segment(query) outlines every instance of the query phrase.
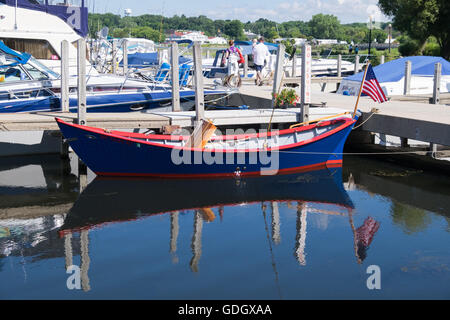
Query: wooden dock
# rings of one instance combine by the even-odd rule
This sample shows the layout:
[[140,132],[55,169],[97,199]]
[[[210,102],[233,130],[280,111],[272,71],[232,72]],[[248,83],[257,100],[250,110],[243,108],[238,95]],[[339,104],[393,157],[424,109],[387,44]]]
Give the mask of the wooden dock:
[[[406,101],[389,101],[380,105],[367,97],[362,97],[358,109],[364,112],[360,122],[368,121],[362,125],[361,130],[373,132],[437,144],[450,146],[450,106],[439,104],[439,105]],[[355,105],[356,97],[321,92],[315,89],[312,94],[312,103],[316,105],[326,104],[326,107],[338,108],[347,111],[352,111]],[[268,86],[243,85],[240,90],[243,100],[249,104],[256,103],[269,105],[271,100],[272,87]]]
[[[109,129],[121,129],[140,128],[159,129],[166,125],[170,125],[170,120],[166,117],[156,115],[156,114],[137,112],[131,112],[127,113],[87,113],[87,125]],[[29,131],[52,130],[59,130],[54,118],[59,118],[66,121],[73,122],[77,119],[77,113],[61,112],[38,112],[36,113],[0,114],[0,131]]]

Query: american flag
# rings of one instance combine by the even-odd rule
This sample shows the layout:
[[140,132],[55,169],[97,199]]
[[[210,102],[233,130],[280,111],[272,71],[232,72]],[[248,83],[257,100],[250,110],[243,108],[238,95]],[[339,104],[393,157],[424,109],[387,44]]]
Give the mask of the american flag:
[[365,79],[363,86],[362,93],[363,93],[369,96],[375,101],[381,103],[388,101],[377,79],[376,78],[375,74],[371,65],[369,63]]

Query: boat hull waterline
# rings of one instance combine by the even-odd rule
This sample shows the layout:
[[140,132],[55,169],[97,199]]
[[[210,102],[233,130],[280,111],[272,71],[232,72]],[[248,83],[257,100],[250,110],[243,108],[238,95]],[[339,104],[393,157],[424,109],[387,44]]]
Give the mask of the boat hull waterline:
[[[95,173],[100,176],[149,177],[181,178],[259,176],[293,173],[325,166],[330,167],[342,166],[342,154],[345,142],[357,119],[345,117],[300,127],[275,132],[234,136],[218,136],[211,139],[212,147],[192,148],[184,146],[183,142],[190,138],[185,136],[151,135],[114,131],[68,123],[60,119],[56,120],[64,137],[81,160]],[[218,145],[243,141],[254,141],[259,147],[229,148],[219,148]],[[277,140],[284,142],[278,145],[272,143]]]

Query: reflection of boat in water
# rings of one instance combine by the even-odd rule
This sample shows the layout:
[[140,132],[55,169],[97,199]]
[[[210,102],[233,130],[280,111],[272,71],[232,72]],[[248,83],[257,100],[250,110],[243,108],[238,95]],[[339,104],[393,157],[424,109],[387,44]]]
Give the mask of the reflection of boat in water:
[[0,158],[0,219],[11,218],[13,217],[21,219],[29,217],[38,217],[46,213],[48,215],[52,213],[63,213],[76,198],[77,193],[78,183],[74,175],[68,174],[70,169],[66,162],[61,162],[60,156],[48,155],[42,155],[38,156],[18,157],[6,157]]
[[353,205],[342,185],[342,168],[337,168],[325,169],[287,175],[239,179],[178,180],[150,179],[120,179],[96,178],[83,192],[67,215],[62,231],[76,230],[93,227],[105,223],[132,220],[151,215],[193,209],[233,206],[244,203],[258,203],[266,201],[273,201],[277,202],[290,201],[325,203],[352,208]]
[[66,213],[76,198],[77,194],[78,183],[75,176],[67,173],[67,169],[58,156],[41,155],[30,157],[12,157],[0,158],[0,256],[36,256],[35,260],[61,256],[64,256],[63,241],[57,237],[56,230],[63,224]]

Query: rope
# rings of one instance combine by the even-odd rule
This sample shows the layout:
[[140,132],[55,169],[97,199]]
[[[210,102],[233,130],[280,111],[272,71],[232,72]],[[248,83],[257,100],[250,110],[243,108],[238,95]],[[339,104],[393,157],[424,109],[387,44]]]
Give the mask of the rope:
[[270,152],[280,152],[296,154],[306,154],[327,155],[352,155],[356,156],[363,155],[388,155],[405,154],[409,154],[426,155],[430,153],[430,151],[409,151],[387,152],[366,152],[368,153],[363,152],[349,153],[351,152],[345,153],[338,153],[316,152],[309,152],[291,151],[273,150]]
[[236,93],[237,92],[231,92],[226,95],[222,97],[220,97],[216,99],[211,100],[207,100],[207,102],[205,99],[205,103],[210,103],[214,102],[227,98],[232,95]]
[[363,122],[357,126],[352,129],[353,130],[354,130],[362,126],[376,113],[378,112],[372,112],[368,118]]
[[0,121],[0,128],[1,130],[0,131],[11,131],[3,124],[5,123],[1,123]]

